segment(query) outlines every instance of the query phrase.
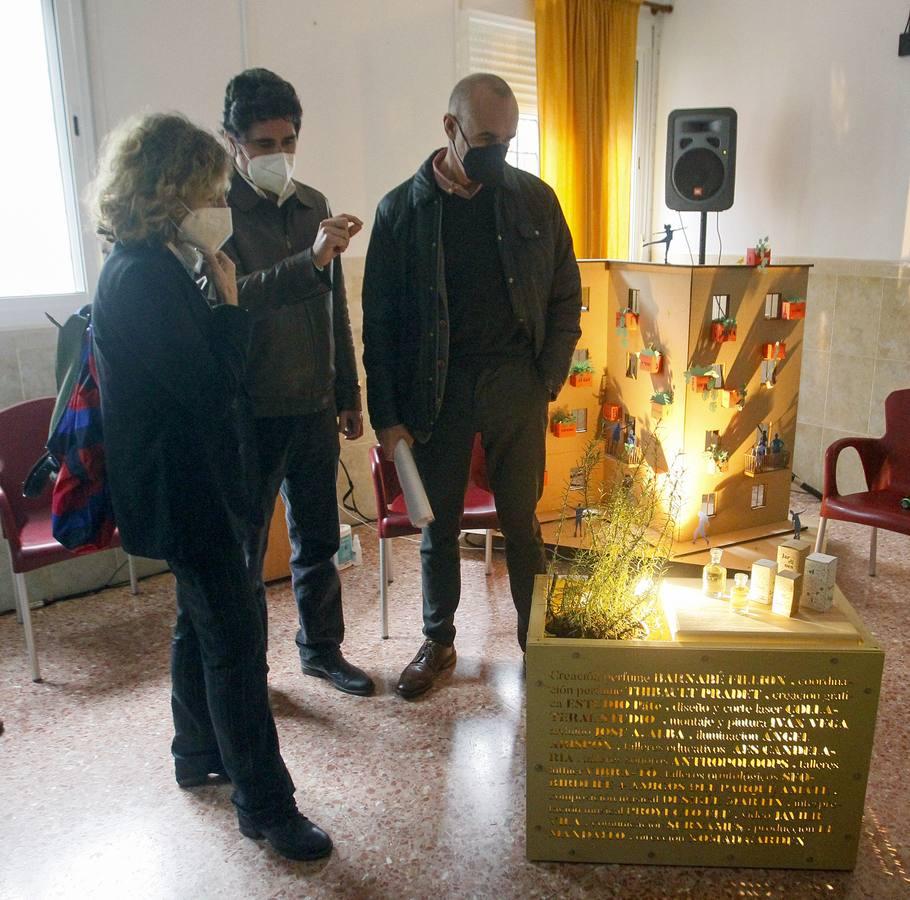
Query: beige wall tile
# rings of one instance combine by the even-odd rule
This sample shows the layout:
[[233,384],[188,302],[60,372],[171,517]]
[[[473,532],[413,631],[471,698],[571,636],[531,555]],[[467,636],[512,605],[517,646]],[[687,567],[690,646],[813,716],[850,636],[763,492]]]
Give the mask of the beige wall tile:
[[56,395],[55,365],[56,355],[55,347],[36,347],[29,349],[20,348],[17,352],[23,392],[25,399],[33,399],[46,396]]
[[804,336],[804,350],[830,350],[834,320],[837,277],[833,275],[816,274],[810,271],[808,284],[807,303]]
[[836,303],[831,348],[833,352],[855,356],[872,357],[876,356],[881,311],[883,279],[854,276],[839,276],[837,284]]
[[[845,494],[865,491],[867,487],[858,454],[854,449],[848,448],[841,452],[838,458],[836,471],[837,489],[840,494]],[[829,429],[824,429],[823,434],[823,442],[825,449],[835,441],[846,437],[863,436],[852,433]]]
[[824,423],[826,427],[858,434],[865,434],[868,426],[875,366],[874,357],[865,358],[832,353],[830,362]]
[[892,391],[910,388],[910,361],[904,362],[892,360],[884,360],[880,358],[876,362],[873,384],[868,429],[868,433],[873,436],[881,436],[885,430],[884,402],[887,397]]
[[797,427],[796,438],[793,457],[793,471],[803,481],[819,490],[822,490],[823,472],[823,462],[825,445],[823,441],[823,427],[804,423],[799,423]]
[[24,399],[14,333],[0,333],[0,409],[5,408]]
[[802,355],[798,413],[798,422],[821,426],[825,424],[825,413],[828,389],[830,353],[807,349]]
[[905,278],[884,279],[883,284],[882,309],[878,345],[878,355],[893,360],[910,361],[910,276]]

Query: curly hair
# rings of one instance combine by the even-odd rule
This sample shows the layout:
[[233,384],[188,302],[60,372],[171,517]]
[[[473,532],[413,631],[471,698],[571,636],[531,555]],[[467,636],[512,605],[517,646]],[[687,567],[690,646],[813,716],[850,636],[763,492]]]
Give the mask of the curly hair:
[[180,114],[150,114],[124,121],[106,137],[101,151],[97,175],[90,189],[91,205],[98,232],[111,241],[168,243],[176,237],[179,222],[185,217],[187,207],[193,208],[228,189],[231,166],[230,159],[220,142],[212,135],[198,128]]
[[300,129],[302,112],[300,102],[292,85],[274,73],[264,68],[253,68],[238,74],[228,83],[225,94],[223,118],[223,127],[225,132],[235,138],[241,138],[253,123],[274,119],[286,119],[291,122],[296,132]]

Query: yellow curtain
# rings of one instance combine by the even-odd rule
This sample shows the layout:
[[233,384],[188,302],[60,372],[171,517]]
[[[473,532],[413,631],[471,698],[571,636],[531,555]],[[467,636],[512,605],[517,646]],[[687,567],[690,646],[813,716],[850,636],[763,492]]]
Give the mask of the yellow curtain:
[[572,233],[577,257],[628,257],[636,44],[640,0],[536,0],[536,45],[541,177],[555,189]]

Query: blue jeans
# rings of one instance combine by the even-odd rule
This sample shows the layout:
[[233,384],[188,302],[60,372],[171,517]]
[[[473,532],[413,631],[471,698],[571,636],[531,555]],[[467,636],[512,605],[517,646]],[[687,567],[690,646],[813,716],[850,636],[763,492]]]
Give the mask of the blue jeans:
[[299,625],[295,640],[303,663],[326,651],[338,650],[344,638],[341,583],[332,558],[339,548],[340,535],[336,488],[339,448],[336,414],[332,408],[301,416],[257,418],[255,424],[259,478],[254,495],[261,511],[263,524],[251,531],[245,548],[253,589],[265,625],[267,621],[266,591],[262,580],[262,569],[268,543],[268,531],[279,491],[284,501],[291,549],[292,584],[297,605]]
[[202,773],[225,769],[234,786],[233,803],[258,826],[266,827],[283,820],[295,811],[294,786],[280,754],[278,737],[268,699],[266,654],[260,614],[250,588],[243,551],[238,540],[226,534],[222,538],[214,534],[206,551],[167,560],[177,580],[177,619],[172,642],[172,708],[175,730],[172,751],[176,761]]

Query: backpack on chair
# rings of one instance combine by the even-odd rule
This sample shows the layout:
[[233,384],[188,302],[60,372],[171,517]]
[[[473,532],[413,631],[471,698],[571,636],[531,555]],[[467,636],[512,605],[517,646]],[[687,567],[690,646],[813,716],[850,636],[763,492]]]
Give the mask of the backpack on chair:
[[91,306],[85,306],[67,319],[63,326],[51,319],[59,329],[56,360],[57,398],[50,424],[46,452],[35,464],[24,482],[23,491],[24,496],[38,496],[52,480],[52,531],[56,540],[74,553],[87,553],[106,548],[110,544],[115,526],[109,488],[107,483],[98,379],[92,343]]

